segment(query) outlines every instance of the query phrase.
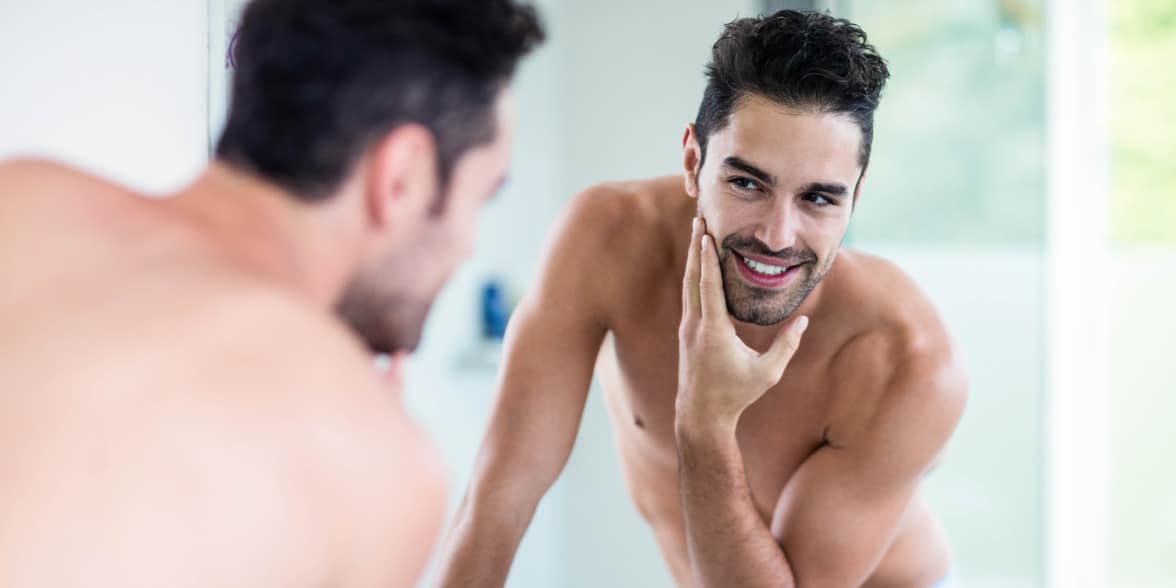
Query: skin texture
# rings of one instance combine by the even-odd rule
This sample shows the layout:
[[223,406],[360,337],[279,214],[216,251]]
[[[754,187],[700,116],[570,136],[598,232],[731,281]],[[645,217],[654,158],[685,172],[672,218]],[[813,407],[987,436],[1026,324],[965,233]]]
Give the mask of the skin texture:
[[[64,166],[30,159],[0,164],[0,354],[0,573],[2,586],[255,586],[413,586],[440,531],[446,493],[438,453],[401,406],[401,356],[383,375],[374,370],[371,349],[390,344],[404,350],[413,346],[429,302],[471,246],[475,213],[501,182],[510,155],[510,96],[504,92],[498,103],[499,132],[493,144],[476,147],[459,161],[439,213],[434,138],[422,126],[401,126],[373,145],[330,201],[305,205],[257,179],[215,162],[194,184],[170,198],[150,199]],[[359,299],[366,330],[355,331],[334,312],[344,298]]]
[[[739,105],[727,126],[711,135],[704,166],[692,128],[684,139],[684,176],[595,187],[575,199],[554,232],[537,283],[511,320],[497,402],[468,493],[448,538],[443,586],[502,586],[515,551],[539,500],[564,467],[575,438],[592,375],[601,379],[632,500],[652,529],[680,586],[927,587],[947,574],[951,556],[943,534],[919,495],[919,481],[934,465],[958,422],[966,399],[965,375],[944,327],[929,301],[897,267],[875,256],[840,248],[864,175],[857,158],[861,132],[839,115],[791,110],[752,97]],[[740,253],[758,254],[747,243],[801,265],[787,284],[759,292],[740,279]],[[763,326],[731,317],[739,304],[763,314],[786,314],[787,320]],[[725,163],[731,156],[755,166],[767,182]],[[723,243],[740,243],[739,253],[724,249]]]

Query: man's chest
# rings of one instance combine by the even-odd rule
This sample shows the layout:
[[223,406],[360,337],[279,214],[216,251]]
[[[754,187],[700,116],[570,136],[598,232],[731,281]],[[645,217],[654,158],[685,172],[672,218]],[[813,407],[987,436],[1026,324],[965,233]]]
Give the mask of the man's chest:
[[[654,328],[615,330],[606,340],[597,364],[623,457],[630,477],[637,476],[654,486],[677,487],[677,446],[674,431],[676,408],[678,365],[678,343],[676,322]],[[760,512],[767,520],[781,491],[806,458],[823,445],[831,407],[830,383],[815,366],[800,364],[790,366],[782,380],[748,408],[740,419],[737,434],[749,484]]]

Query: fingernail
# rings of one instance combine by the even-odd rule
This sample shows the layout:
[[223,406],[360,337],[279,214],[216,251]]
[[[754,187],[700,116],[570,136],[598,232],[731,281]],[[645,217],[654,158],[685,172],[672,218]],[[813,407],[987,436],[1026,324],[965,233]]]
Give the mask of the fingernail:
[[807,329],[809,322],[808,316],[801,316],[797,321],[796,326],[796,330],[798,335],[803,334]]
[[701,243],[701,247],[704,251],[707,249],[710,239],[709,235],[705,234],[702,237]]
[[692,231],[697,231],[699,223],[698,219],[699,218],[695,217],[692,220]]

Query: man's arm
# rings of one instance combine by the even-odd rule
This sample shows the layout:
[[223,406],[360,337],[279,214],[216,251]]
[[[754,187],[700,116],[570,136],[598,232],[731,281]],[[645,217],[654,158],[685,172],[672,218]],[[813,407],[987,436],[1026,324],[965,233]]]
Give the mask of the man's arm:
[[742,460],[732,427],[678,426],[680,484],[690,560],[696,581],[700,587],[790,587],[796,585],[792,571],[783,553],[757,512],[748,486]]
[[793,586],[791,569],[753,505],[735,435],[738,420],[743,411],[780,379],[786,366],[797,349],[808,319],[796,316],[782,331],[767,353],[760,354],[746,346],[737,336],[727,310],[715,245],[702,219],[695,220],[683,281],[683,314],[679,332],[679,369],[675,427],[679,456],[679,478],[688,550],[696,583],[703,587]]
[[882,558],[922,478],[946,444],[962,410],[964,394],[962,379],[953,367],[924,365],[916,360],[901,367],[884,392],[884,406],[847,439],[823,447],[807,459],[789,481],[779,499],[769,532],[753,505],[733,427],[705,425],[679,428],[683,494],[693,565],[702,586],[746,586],[857,587],[867,579]]
[[962,369],[941,350],[915,350],[894,369],[884,388],[877,412],[849,430],[844,439],[835,438],[834,444],[825,446],[804,462],[783,490],[773,517],[772,532],[791,562],[797,582],[802,586],[859,586],[868,578],[883,556],[924,475],[934,466],[960,419],[966,400],[966,379]]
[[577,434],[595,362],[606,328],[600,301],[606,300],[613,281],[605,260],[608,256],[607,229],[612,221],[607,201],[590,192],[574,201],[563,221],[559,224],[536,283],[510,320],[494,412],[474,469],[472,481],[447,538],[440,586],[453,587],[503,586],[519,544],[539,502],[566,464]]

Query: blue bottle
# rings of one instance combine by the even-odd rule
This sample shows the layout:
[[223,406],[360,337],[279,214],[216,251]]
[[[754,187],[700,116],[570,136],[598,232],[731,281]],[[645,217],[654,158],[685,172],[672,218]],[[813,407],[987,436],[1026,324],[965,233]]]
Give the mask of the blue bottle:
[[483,337],[489,340],[500,341],[504,338],[510,313],[503,295],[500,285],[495,280],[489,280],[482,289],[482,315]]

